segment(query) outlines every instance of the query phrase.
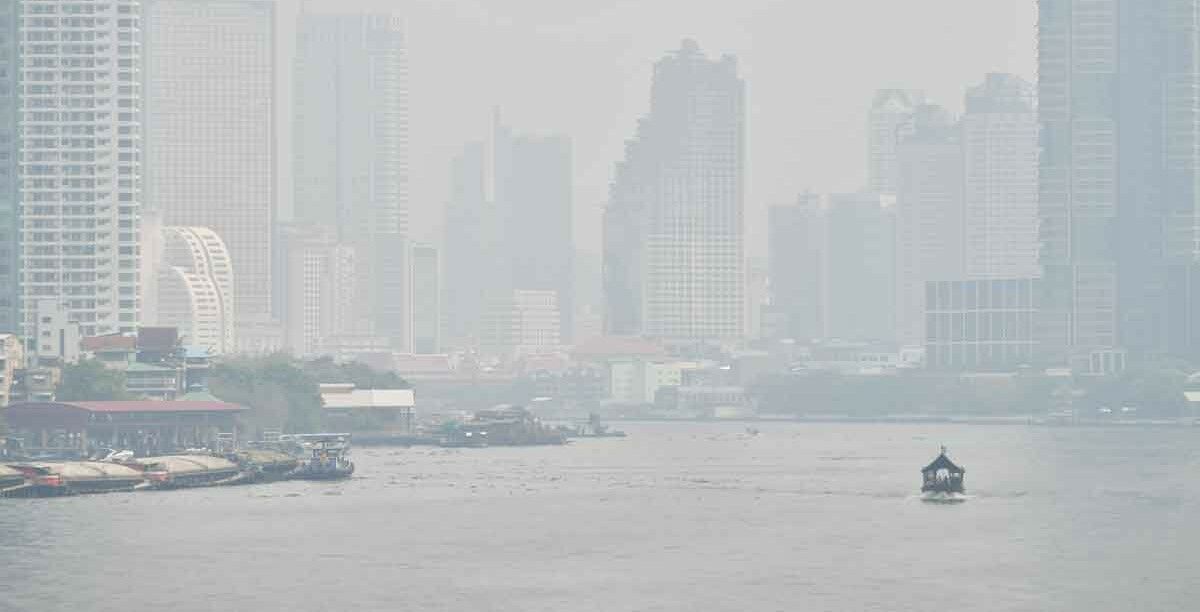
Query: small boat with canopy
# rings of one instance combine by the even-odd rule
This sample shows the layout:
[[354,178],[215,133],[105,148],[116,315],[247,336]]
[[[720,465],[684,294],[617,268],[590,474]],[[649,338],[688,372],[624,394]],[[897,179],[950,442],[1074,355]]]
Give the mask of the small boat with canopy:
[[332,480],[348,478],[354,473],[354,465],[349,458],[351,434],[345,433],[328,433],[326,434],[305,434],[296,436],[302,447],[309,453],[308,457],[302,458],[300,464],[295,471],[291,473],[291,477],[306,480]]
[[944,445],[938,457],[921,470],[923,478],[923,482],[921,490],[928,498],[936,498],[949,499],[956,498],[961,499],[965,492],[964,480],[965,469],[957,465],[948,458]]

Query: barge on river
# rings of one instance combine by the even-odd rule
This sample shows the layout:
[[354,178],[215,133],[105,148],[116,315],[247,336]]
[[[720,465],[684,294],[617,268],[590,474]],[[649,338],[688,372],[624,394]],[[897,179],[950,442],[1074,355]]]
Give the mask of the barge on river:
[[25,463],[9,465],[23,474],[26,484],[5,494],[16,497],[42,497],[111,492],[116,491],[131,491],[139,487],[144,481],[143,473],[137,469],[113,463],[86,461],[65,461],[67,462]]
[[295,456],[279,450],[263,449],[247,449],[234,452],[228,458],[237,463],[242,470],[245,483],[256,483],[273,482],[287,479],[296,471],[300,464],[300,460]]
[[26,481],[25,475],[20,471],[10,467],[0,465],[0,495],[4,494],[10,491],[14,491],[24,486]]
[[237,483],[244,478],[242,468],[235,463],[225,458],[208,455],[194,454],[150,457],[133,460],[133,465],[138,466],[143,470],[145,481],[151,489],[170,489],[214,486]]

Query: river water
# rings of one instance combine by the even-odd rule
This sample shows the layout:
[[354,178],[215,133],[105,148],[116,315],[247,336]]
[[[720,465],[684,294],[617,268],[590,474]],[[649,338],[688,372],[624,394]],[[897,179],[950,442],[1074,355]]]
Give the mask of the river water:
[[[0,610],[158,611],[377,610],[619,611],[928,610],[952,606],[968,610],[1145,611],[1196,609],[1200,602],[1200,431],[1187,429],[932,425],[760,424],[757,436],[734,423],[623,424],[629,438],[579,441],[566,447],[465,449],[355,449],[358,476],[348,482],[278,484],[168,492],[147,492],[46,500],[0,500]],[[956,505],[929,504],[918,499],[919,470],[943,442],[966,468],[970,500]]]

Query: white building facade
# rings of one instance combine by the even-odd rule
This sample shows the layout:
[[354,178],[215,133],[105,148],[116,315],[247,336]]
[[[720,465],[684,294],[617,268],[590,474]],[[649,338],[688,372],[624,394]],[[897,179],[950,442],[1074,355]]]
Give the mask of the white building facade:
[[222,238],[237,269],[235,296],[239,342],[249,351],[267,341],[256,336],[262,329],[272,329],[272,248],[276,210],[275,2],[269,0],[146,0],[146,57],[143,78],[146,101],[146,200],[160,210],[165,225],[211,228]]
[[1040,275],[1038,260],[1038,181],[1039,127],[1033,86],[1019,77],[1008,74],[988,74],[983,84],[969,90],[966,99],[966,111],[961,120],[965,197],[965,220],[966,277],[971,279],[1032,278]]
[[47,299],[61,304],[70,320],[78,322],[84,335],[131,332],[139,326],[138,277],[139,206],[142,202],[141,112],[143,91],[137,77],[142,65],[142,3],[136,0],[89,1],[71,0],[20,2],[19,24],[20,88],[18,112],[22,135],[18,142],[20,164],[21,260],[20,294],[23,307],[23,333],[28,337],[36,335],[37,315],[35,305]]
[[738,340],[745,332],[745,289],[743,220],[744,125],[744,85],[732,55],[710,61],[693,41],[685,40],[681,48],[655,65],[650,112],[639,124],[637,136],[627,144],[625,160],[618,164],[604,221],[606,327],[609,334],[642,335],[674,341]]
[[231,257],[223,240],[209,228],[171,226],[162,229],[162,258],[157,274],[157,325],[177,327],[186,344],[207,347],[216,355],[236,351],[235,292],[236,280]]

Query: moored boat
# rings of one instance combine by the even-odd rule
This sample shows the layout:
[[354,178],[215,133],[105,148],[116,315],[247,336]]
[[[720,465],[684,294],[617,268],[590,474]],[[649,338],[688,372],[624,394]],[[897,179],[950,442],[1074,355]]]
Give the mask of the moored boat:
[[0,495],[24,486],[26,482],[25,475],[20,471],[6,466],[0,465]]
[[64,461],[66,462],[23,463],[10,466],[23,474],[27,484],[8,494],[12,496],[28,496],[37,497],[100,493],[118,491],[132,491],[144,482],[143,472],[130,467],[113,463],[86,461]]
[[165,489],[213,486],[236,483],[243,478],[242,470],[236,463],[221,457],[196,454],[151,457],[136,459],[132,462],[143,469],[144,477],[150,488]]
[[332,480],[348,478],[354,473],[354,464],[348,459],[351,435],[346,433],[339,434],[309,434],[296,436],[298,440],[308,453],[301,461],[299,466],[291,473],[291,477],[307,480]]
[[939,501],[955,501],[963,499],[965,492],[965,469],[955,464],[948,457],[944,445],[938,457],[922,470],[923,482],[921,490],[927,499]]

